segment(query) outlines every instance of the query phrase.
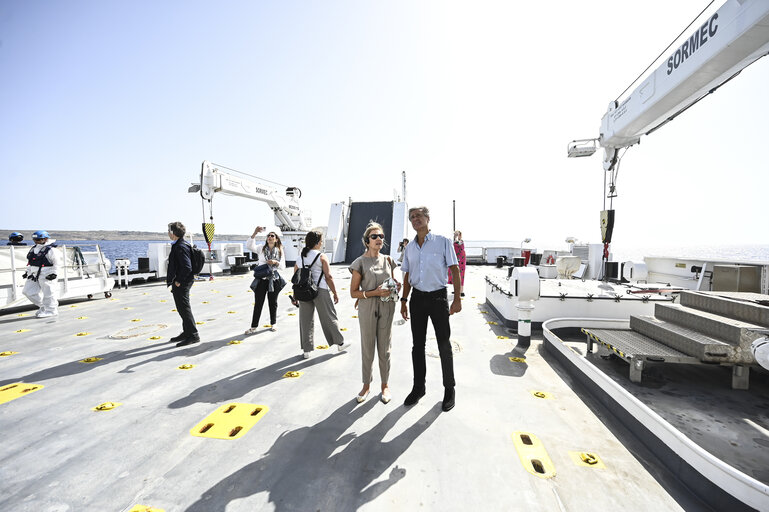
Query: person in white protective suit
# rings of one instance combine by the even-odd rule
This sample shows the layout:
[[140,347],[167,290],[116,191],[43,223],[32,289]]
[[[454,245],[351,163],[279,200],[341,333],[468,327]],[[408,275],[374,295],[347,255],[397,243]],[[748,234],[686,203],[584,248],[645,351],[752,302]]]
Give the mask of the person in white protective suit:
[[35,231],[33,235],[34,245],[27,254],[28,264],[26,271],[22,277],[27,279],[22,293],[31,302],[40,308],[36,313],[36,317],[41,318],[56,316],[58,312],[58,287],[57,274],[62,262],[62,257],[58,249],[53,245],[56,240],[50,239],[48,231]]

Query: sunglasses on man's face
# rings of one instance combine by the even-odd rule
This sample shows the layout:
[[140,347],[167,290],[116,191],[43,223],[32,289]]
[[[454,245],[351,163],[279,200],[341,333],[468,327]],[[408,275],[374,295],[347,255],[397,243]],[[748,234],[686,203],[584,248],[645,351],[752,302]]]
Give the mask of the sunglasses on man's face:
[[380,239],[384,240],[385,239],[385,235],[383,234],[372,234],[368,236],[371,239]]

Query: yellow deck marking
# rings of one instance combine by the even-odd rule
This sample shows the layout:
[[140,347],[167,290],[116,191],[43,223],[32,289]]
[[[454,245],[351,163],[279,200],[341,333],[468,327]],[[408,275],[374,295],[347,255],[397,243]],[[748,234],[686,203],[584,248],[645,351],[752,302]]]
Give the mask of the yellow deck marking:
[[569,455],[574,463],[579,466],[594,468],[599,469],[606,469],[605,465],[598,456],[598,455],[593,452],[582,452],[568,451]]
[[487,324],[492,325],[498,325],[498,323],[494,321],[488,321]]
[[16,317],[25,317],[30,315],[26,313],[20,313],[16,315],[18,316]]
[[552,394],[547,392],[535,390],[531,390],[529,391],[534,397],[544,399],[553,399],[554,397]]
[[121,309],[126,310],[134,309],[131,307],[124,307]]
[[143,320],[138,318],[136,319],[132,319],[131,322],[139,322]]
[[229,311],[226,313],[231,314],[235,314],[238,312],[234,311]]
[[137,504],[128,511],[131,512],[165,512],[165,509],[154,508],[154,507],[143,505]]
[[347,331],[347,328],[345,327],[341,328],[340,327],[340,331]]
[[76,317],[77,320],[81,320],[88,319],[88,317],[84,316],[79,316],[81,317]]
[[91,357],[80,360],[77,362],[84,363],[94,363],[103,360],[103,358],[97,357]]
[[75,308],[79,306],[76,305],[75,305],[68,306],[71,308]]
[[20,329],[13,332],[18,333],[22,333],[27,332],[30,330],[28,329]]
[[287,317],[288,316],[296,316],[296,313],[288,313]]
[[352,318],[358,318],[358,316],[356,315],[352,315],[351,319]]
[[172,309],[171,312],[177,312],[177,309]]
[[282,376],[285,378],[298,378],[302,376],[304,372],[296,371],[288,371]]
[[509,339],[511,339],[507,336],[502,335],[498,335],[497,338],[498,339],[504,340]]
[[327,345],[319,345],[315,347],[316,349],[321,350],[327,349],[330,347]]
[[38,384],[32,384],[19,382],[3,386],[0,390],[0,404],[2,404],[27,395],[43,388],[45,386]]
[[525,358],[517,357],[509,357],[509,360],[512,362],[525,363],[526,361],[526,359]]
[[554,477],[556,474],[555,468],[541,441],[532,433],[518,431],[513,433],[512,438],[522,464],[527,471],[536,476],[545,479]]
[[228,341],[228,345],[232,345],[241,344],[242,342],[242,340],[233,340],[229,342]]
[[80,337],[89,335],[92,333],[86,332],[79,332],[74,335]]
[[[206,323],[203,321],[198,321],[197,320],[196,325],[202,325]],[[175,309],[174,311],[176,311]]]
[[158,302],[162,303],[166,303],[168,301],[164,299],[163,299]]
[[190,434],[194,436],[221,439],[237,439],[241,437],[261,419],[269,410],[268,406],[254,404],[240,403],[230,403],[220,407],[191,429]]
[[207,301],[203,301],[200,303],[204,304],[208,304],[211,302]]
[[195,365],[191,364],[184,364],[177,367],[177,368],[181,370],[187,370],[191,369],[195,367]]
[[484,314],[488,314],[488,311],[484,310],[481,310],[480,313]]
[[270,324],[267,324],[263,325],[263,328],[270,328],[273,326]]
[[153,340],[158,340],[163,338],[160,336],[152,336],[148,339]]
[[7,357],[18,353],[19,352],[9,351],[3,351],[5,352],[0,352],[0,357]]
[[106,411],[111,410],[121,405],[122,405],[122,403],[114,402],[105,402],[91,409],[94,411]]

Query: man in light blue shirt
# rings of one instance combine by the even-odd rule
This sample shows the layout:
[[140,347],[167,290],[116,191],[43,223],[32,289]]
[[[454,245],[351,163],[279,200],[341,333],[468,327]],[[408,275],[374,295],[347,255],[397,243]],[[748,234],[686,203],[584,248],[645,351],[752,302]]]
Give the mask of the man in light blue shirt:
[[[443,412],[451,410],[455,404],[455,384],[453,368],[453,355],[450,340],[450,330],[449,315],[461,312],[460,288],[461,284],[458,264],[452,241],[445,237],[431,233],[429,229],[429,211],[425,206],[409,209],[409,218],[417,234],[414,240],[406,246],[401,270],[405,273],[401,311],[404,321],[409,319],[409,305],[411,309],[411,326],[413,342],[412,359],[414,374],[414,387],[403,403],[407,406],[415,405],[425,393],[426,368],[425,349],[428,318],[432,321],[435,331],[441,362],[445,392],[442,407]],[[446,288],[449,268],[452,273],[454,292],[453,302],[449,308]],[[411,299],[409,303],[408,297],[411,292]]]

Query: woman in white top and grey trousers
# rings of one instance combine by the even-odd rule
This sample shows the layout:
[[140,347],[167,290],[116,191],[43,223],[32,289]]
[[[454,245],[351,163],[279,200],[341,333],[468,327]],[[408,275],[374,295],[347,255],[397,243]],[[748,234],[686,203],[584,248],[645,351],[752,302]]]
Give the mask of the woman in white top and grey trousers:
[[310,266],[312,281],[318,284],[318,295],[311,301],[299,301],[300,340],[304,359],[309,357],[314,348],[314,313],[317,308],[322,329],[328,345],[337,345],[339,351],[345,350],[350,344],[344,342],[344,338],[339,328],[336,310],[334,304],[338,303],[338,297],[333,279],[330,272],[328,258],[320,252],[322,245],[322,233],[315,231],[309,231],[305,238],[305,247],[301,250],[300,260],[294,265],[294,273],[301,267],[303,262],[305,266]]

